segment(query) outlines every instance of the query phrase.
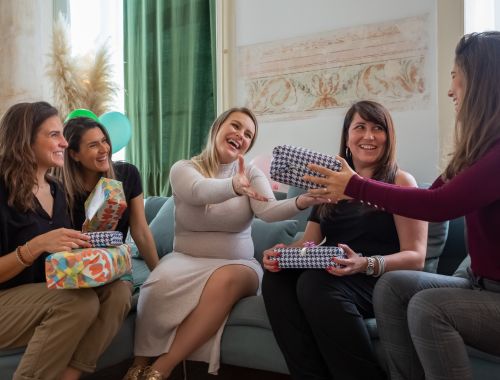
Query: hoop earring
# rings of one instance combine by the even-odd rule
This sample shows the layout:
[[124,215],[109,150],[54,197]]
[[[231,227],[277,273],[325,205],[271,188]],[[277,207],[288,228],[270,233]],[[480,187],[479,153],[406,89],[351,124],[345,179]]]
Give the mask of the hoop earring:
[[345,155],[347,160],[351,160],[352,156],[352,154],[349,148],[350,147],[346,147],[345,151]]

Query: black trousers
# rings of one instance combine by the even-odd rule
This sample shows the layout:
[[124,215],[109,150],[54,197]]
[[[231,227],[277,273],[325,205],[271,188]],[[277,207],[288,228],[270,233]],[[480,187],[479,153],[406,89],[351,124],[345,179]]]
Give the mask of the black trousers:
[[336,277],[323,270],[310,269],[306,270],[291,270],[287,269],[276,273],[266,272],[263,279],[262,290],[266,308],[276,339],[283,353],[293,379],[299,380],[364,380],[377,380],[386,378],[376,359],[369,335],[363,319],[374,316],[372,301],[373,290],[377,279],[361,274],[343,277]]

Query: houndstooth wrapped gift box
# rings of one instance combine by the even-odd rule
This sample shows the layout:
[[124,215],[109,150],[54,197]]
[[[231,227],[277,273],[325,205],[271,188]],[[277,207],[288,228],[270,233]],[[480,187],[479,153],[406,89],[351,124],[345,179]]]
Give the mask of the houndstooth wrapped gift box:
[[339,171],[341,168],[341,163],[334,157],[326,154],[318,153],[302,147],[298,147],[287,145],[281,145],[273,148],[273,156],[270,169],[270,177],[275,181],[285,184],[305,189],[318,188],[320,186],[304,180],[303,175],[321,176],[321,175],[307,168],[308,163],[312,163],[326,167],[332,170]]
[[123,236],[122,232],[118,231],[101,231],[97,232],[87,232],[83,234],[89,236],[90,240],[90,244],[94,247],[107,247],[118,246],[123,243]]
[[277,248],[273,251],[279,252],[281,256],[275,257],[270,257],[270,260],[277,260],[278,262],[279,268],[313,268],[324,269],[333,266],[337,266],[337,264],[332,261],[332,257],[347,258],[344,252],[341,248],[332,246],[315,246],[311,247],[307,247],[301,248],[297,247],[285,248]]

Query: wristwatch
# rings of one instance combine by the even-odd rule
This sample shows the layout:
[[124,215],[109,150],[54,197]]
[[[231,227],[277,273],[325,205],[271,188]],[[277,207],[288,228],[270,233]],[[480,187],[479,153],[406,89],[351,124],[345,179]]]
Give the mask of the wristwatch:
[[375,259],[372,257],[367,257],[367,267],[365,273],[366,275],[371,276],[374,274],[375,266]]

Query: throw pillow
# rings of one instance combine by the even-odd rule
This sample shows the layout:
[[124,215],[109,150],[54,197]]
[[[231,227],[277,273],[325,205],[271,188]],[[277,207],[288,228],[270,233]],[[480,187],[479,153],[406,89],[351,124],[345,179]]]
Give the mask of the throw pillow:
[[453,276],[458,277],[469,279],[470,277],[467,271],[467,268],[470,267],[471,263],[470,257],[468,254],[461,263],[453,274]]
[[167,200],[159,210],[157,214],[151,222],[149,226],[156,244],[158,254],[160,258],[173,250],[174,230],[174,202],[173,197],[169,197]]
[[[306,209],[301,211],[292,218],[298,220],[298,231],[305,231],[305,230],[308,220],[312,207],[310,207]],[[287,198],[292,198],[297,196],[306,192],[306,190],[296,187],[290,186],[287,193]]]
[[298,222],[295,220],[289,220],[274,222],[266,222],[256,217],[252,223],[251,232],[254,245],[254,257],[260,262],[262,262],[262,255],[263,251],[279,243],[288,244],[292,242],[297,231]]
[[145,199],[145,212],[146,220],[149,225],[157,214],[159,210],[169,198],[168,197],[158,196],[150,196]]
[[449,222],[445,221],[443,222],[430,222],[428,226],[428,241],[427,246],[426,259],[424,267],[424,271],[434,273],[436,273],[439,260],[439,258],[441,255],[447,239]]

